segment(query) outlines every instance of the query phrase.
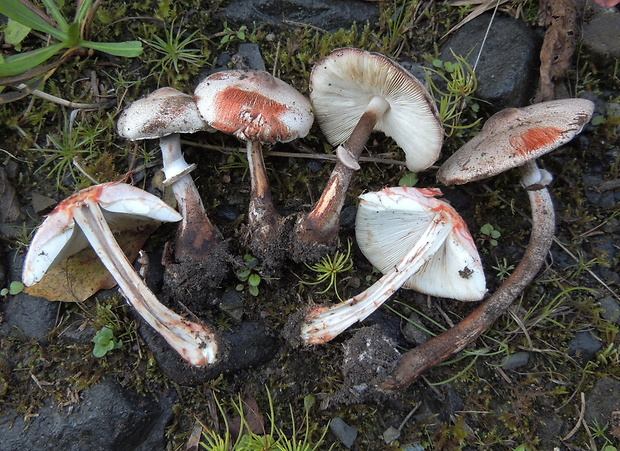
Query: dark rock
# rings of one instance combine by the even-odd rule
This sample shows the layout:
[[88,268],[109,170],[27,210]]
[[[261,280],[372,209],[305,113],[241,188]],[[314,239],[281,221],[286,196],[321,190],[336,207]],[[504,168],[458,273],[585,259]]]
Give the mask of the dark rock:
[[569,344],[568,354],[573,357],[583,366],[589,361],[594,359],[595,355],[603,346],[601,341],[590,331],[577,332]]
[[563,444],[558,438],[567,433],[566,422],[552,412],[543,412],[537,417],[538,423],[537,435],[540,439],[540,445],[539,449],[551,450],[554,449],[562,449]]
[[20,293],[9,298],[3,305],[3,313],[4,321],[0,329],[2,334],[23,338],[27,338],[42,339],[54,328],[60,303],[55,302],[51,302],[44,298],[32,296],[25,293]]
[[607,321],[620,324],[620,305],[612,296],[608,296],[603,298],[599,301],[603,310],[601,312],[601,316]]
[[244,311],[243,306],[242,296],[240,291],[228,291],[222,295],[219,305],[220,310],[228,315],[237,322],[239,322],[242,320]]
[[[536,80],[541,40],[533,30],[520,21],[507,17],[496,15],[493,22],[476,68],[478,88],[474,96],[490,103],[494,111],[509,107],[519,107],[528,104],[536,89]],[[451,51],[463,57],[473,66],[483,41],[491,16],[488,12],[466,24],[450,39],[442,46],[440,58],[443,61],[455,61]]]
[[4,451],[22,450],[39,451],[49,450],[80,451],[86,449],[118,451],[128,451],[165,449],[165,428],[172,418],[172,405],[176,400],[176,394],[161,394],[158,401],[151,397],[143,397],[110,380],[106,380],[101,383],[85,390],[79,403],[62,408],[58,407],[57,403],[49,399],[32,420],[24,421],[23,415],[14,414],[4,417],[0,426],[0,442]]
[[408,317],[409,320],[405,322],[402,328],[402,333],[405,339],[408,343],[416,346],[421,344],[427,341],[431,338],[431,334],[426,331],[422,329],[424,323],[420,317],[420,316],[413,312]]
[[176,353],[155,330],[145,323],[141,324],[139,332],[152,352],[161,370],[172,380],[180,385],[189,386],[194,386],[216,378],[222,374],[236,372],[265,362],[271,359],[277,352],[279,345],[278,341],[264,325],[250,322],[241,324],[236,330],[224,332],[218,335],[219,347],[219,361],[212,366],[204,367],[191,366]]
[[528,352],[523,351],[521,352],[517,352],[509,355],[504,359],[500,365],[502,369],[507,370],[512,370],[524,366],[528,364],[531,356]]
[[604,377],[598,381],[586,396],[586,406],[585,419],[589,425],[596,421],[601,426],[611,423],[612,412],[620,410],[620,381],[608,377]]
[[620,13],[617,9],[611,8],[607,9],[603,8],[597,8],[596,12],[592,18],[583,25],[582,43],[588,54],[598,59],[603,63],[613,63],[614,59],[620,58]]
[[258,44],[252,43],[244,43],[240,44],[237,52],[232,59],[236,69],[242,69],[247,70],[251,69],[256,70],[261,70],[265,71],[266,67],[259,48]]
[[298,24],[307,24],[332,32],[342,28],[348,28],[355,22],[363,24],[367,21],[371,23],[377,23],[379,16],[379,9],[375,3],[357,0],[351,0],[344,2],[333,0],[230,0],[221,15],[231,22],[244,24],[249,27],[258,26],[262,24],[272,24],[281,25],[291,22]]
[[231,222],[235,222],[241,213],[237,207],[232,205],[220,205],[216,210],[216,216],[220,219]]
[[334,417],[330,422],[329,426],[331,431],[340,441],[347,449],[350,449],[353,445],[354,442],[357,437],[358,433],[357,429],[349,425],[343,420],[339,417]]
[[343,208],[340,215],[340,223],[341,229],[347,232],[351,232],[354,230],[357,210],[357,205],[352,205]]

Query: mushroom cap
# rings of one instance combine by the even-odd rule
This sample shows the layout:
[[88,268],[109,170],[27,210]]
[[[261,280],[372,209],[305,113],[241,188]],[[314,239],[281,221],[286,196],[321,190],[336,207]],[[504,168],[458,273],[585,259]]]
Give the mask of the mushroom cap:
[[118,120],[117,127],[119,135],[132,141],[146,139],[154,139],[177,133],[194,133],[200,131],[211,131],[199,112],[192,96],[170,87],[163,87],[132,103],[123,111]]
[[228,70],[211,74],[197,86],[194,97],[204,120],[212,127],[222,132],[234,135],[243,141],[255,141],[267,143],[288,142],[307,135],[314,120],[311,105],[308,99],[293,87],[265,71],[255,70],[248,71],[240,70]]
[[440,210],[449,215],[453,221],[453,228],[445,241],[426,263],[423,268],[405,282],[403,287],[416,290],[426,294],[466,301],[475,301],[481,299],[486,292],[486,284],[482,264],[472,237],[465,223],[458,213],[447,203],[434,197],[442,194],[440,190],[431,188],[421,189],[405,187],[397,187],[361,195],[356,220],[356,239],[361,250],[370,262],[384,274],[393,268],[417,242],[434,219],[436,212]]
[[389,103],[389,108],[378,121],[374,128],[393,138],[406,154],[406,163],[409,170],[418,172],[432,165],[439,157],[444,133],[439,114],[434,101],[422,83],[401,66],[383,55],[354,48],[342,48],[334,51],[315,65],[310,75],[311,99],[317,120],[328,141],[334,146],[342,144],[348,139],[373,97],[379,96]]
[[83,233],[75,226],[74,211],[88,198],[98,202],[112,230],[134,229],[145,221],[170,222],[178,222],[183,218],[178,212],[157,197],[141,189],[125,183],[110,182],[89,187],[81,190],[59,203],[41,224],[31,242],[23,266],[22,280],[25,285],[29,286],[39,281],[49,268],[87,247],[88,243]]
[[458,150],[442,164],[437,173],[437,180],[446,185],[461,184],[487,178],[516,167],[518,167],[547,153],[568,142],[583,129],[584,125],[590,120],[594,110],[594,104],[590,100],[573,98],[544,102],[521,108],[511,108],[502,110],[492,116],[487,120],[479,134]]

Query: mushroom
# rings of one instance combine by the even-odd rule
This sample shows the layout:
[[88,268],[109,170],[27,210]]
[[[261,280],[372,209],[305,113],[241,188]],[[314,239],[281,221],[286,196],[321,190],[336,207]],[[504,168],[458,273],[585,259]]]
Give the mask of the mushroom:
[[394,187],[361,195],[356,217],[356,240],[360,249],[373,266],[385,273],[402,260],[407,251],[418,242],[422,233],[427,226],[429,216],[439,209],[446,210],[453,221],[453,230],[442,245],[425,264],[424,268],[406,281],[403,287],[430,295],[464,301],[479,301],[486,292],[486,283],[481,261],[473,239],[465,222],[451,206],[435,198],[442,195],[441,190],[434,188],[421,189],[405,187]]
[[189,363],[196,366],[205,366],[213,363],[217,360],[218,347],[215,335],[204,325],[189,321],[161,304],[149,288],[139,276],[114,238],[111,228],[135,230],[146,221],[173,222],[181,220],[181,215],[158,198],[138,188],[119,182],[110,182],[83,189],[60,203],[48,216],[38,229],[32,241],[25,259],[22,278],[25,285],[29,286],[38,282],[49,268],[90,244],[119,286],[125,298],[148,323]]
[[[482,266],[471,236],[463,220],[454,209],[445,202],[434,198],[442,192],[437,189],[389,188],[382,191],[361,196],[357,222],[357,237],[362,240],[360,246],[371,261],[379,261],[385,274],[364,292],[344,302],[330,307],[320,306],[313,309],[306,315],[301,326],[301,340],[309,344],[323,343],[332,339],[351,325],[366,318],[403,285],[441,296],[448,296],[465,300],[479,300],[486,291]],[[395,257],[386,257],[386,253],[395,252]],[[422,282],[427,278],[431,283]],[[436,288],[428,288],[434,283]],[[451,263],[448,259],[457,260]]]
[[117,123],[118,132],[121,136],[133,141],[159,138],[165,177],[164,186],[171,186],[183,219],[179,225],[175,239],[173,252],[167,247],[164,257],[166,269],[167,286],[177,293],[188,293],[192,295],[202,292],[205,286],[216,287],[227,272],[224,263],[227,254],[226,245],[217,227],[209,220],[199,193],[190,173],[196,166],[187,164],[181,150],[180,133],[194,133],[200,131],[213,131],[202,118],[192,97],[173,88],[165,87],[157,90],[146,97],[135,101],[124,110]]
[[319,125],[330,144],[337,146],[336,152],[338,160],[320,198],[310,213],[301,217],[296,226],[296,237],[302,243],[331,243],[338,233],[339,217],[353,173],[359,167],[358,160],[372,131],[381,131],[393,138],[405,152],[407,168],[416,173],[427,168],[438,159],[443,139],[443,128],[433,99],[421,83],[401,66],[383,55],[354,48],[342,48],[336,50],[315,65],[312,71],[310,80],[311,92],[310,96]]
[[260,257],[267,257],[274,252],[279,244],[282,218],[276,211],[273,203],[262,152],[262,143],[288,142],[307,135],[313,122],[314,118],[309,100],[293,87],[265,71],[255,70],[228,70],[211,74],[197,86],[194,96],[201,115],[210,126],[225,133],[231,134],[246,142],[248,160],[251,179],[251,195],[248,214],[249,242],[251,250]]
[[438,179],[446,185],[461,184],[493,176],[512,168],[522,166],[523,173],[521,181],[529,196],[532,211],[533,225],[531,236],[523,258],[512,274],[496,292],[488,298],[461,322],[448,330],[404,354],[390,379],[379,387],[384,390],[396,390],[406,387],[428,370],[464,348],[481,334],[507,310],[516,297],[534,278],[540,269],[549,250],[553,239],[555,224],[554,208],[547,186],[553,177],[547,172],[538,168],[534,159],[566,143],[579,133],[590,119],[594,109],[593,103],[583,99],[564,99],[541,103],[522,108],[512,108],[498,112],[486,122],[480,134],[464,145],[441,166],[437,174]]

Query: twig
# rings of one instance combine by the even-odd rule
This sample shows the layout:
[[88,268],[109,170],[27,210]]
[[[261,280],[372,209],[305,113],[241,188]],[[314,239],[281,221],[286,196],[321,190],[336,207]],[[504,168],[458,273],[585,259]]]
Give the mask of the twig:
[[[337,161],[337,156],[329,154],[310,153],[302,152],[290,152],[272,151],[264,150],[263,153],[266,156],[309,159],[335,161]],[[186,140],[181,140],[181,144],[191,145],[197,147],[208,149],[215,150],[227,155],[235,154],[235,152],[245,153],[245,148],[237,148],[233,149],[222,146],[214,145]],[[404,161],[377,157],[372,157],[362,156],[359,161],[393,165],[404,166],[407,164]]]
[[[37,89],[34,89],[28,92],[35,96],[69,108],[78,109],[87,109],[91,110],[103,108],[116,104],[116,99],[112,99],[104,102],[94,103],[84,103],[72,102],[50,94],[44,92]],[[21,90],[28,89],[28,86],[22,83],[16,87]]]
[[564,442],[569,440],[576,433],[583,423],[586,407],[585,398],[585,394],[581,391],[581,407],[578,420],[575,425],[568,434],[560,439],[560,440]]

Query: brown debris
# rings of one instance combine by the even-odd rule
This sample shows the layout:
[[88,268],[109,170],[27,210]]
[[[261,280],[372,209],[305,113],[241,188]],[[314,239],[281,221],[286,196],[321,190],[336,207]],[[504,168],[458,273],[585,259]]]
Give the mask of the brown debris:
[[540,0],[539,13],[539,24],[547,28],[540,54],[540,85],[533,103],[537,103],[555,99],[554,91],[555,84],[566,72],[570,66],[575,47],[576,36],[578,32],[576,23],[577,13],[575,0]]

